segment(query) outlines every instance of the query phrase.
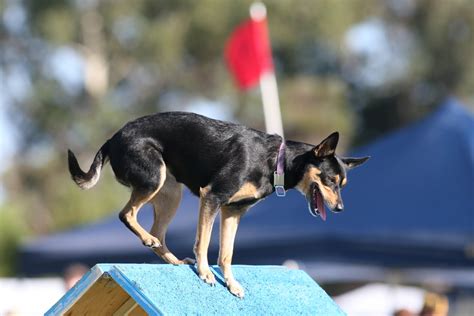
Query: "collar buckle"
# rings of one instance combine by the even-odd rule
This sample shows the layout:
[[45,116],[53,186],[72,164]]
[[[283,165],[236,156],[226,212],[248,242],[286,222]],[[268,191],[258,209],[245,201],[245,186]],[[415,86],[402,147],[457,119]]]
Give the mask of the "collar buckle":
[[286,192],[284,188],[284,173],[280,174],[279,174],[276,172],[274,172],[274,186],[276,194],[279,197],[284,197],[286,196]]

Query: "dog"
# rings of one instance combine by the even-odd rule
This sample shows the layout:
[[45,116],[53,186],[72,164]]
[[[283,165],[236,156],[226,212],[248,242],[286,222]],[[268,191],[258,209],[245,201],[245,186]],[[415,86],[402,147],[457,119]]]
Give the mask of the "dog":
[[[176,112],[167,112],[142,117],[129,122],[104,143],[95,156],[88,172],[82,171],[73,152],[68,149],[68,164],[72,179],[81,189],[89,189],[98,182],[102,167],[109,161],[117,180],[124,185],[131,188],[131,197],[119,215],[120,220],[137,236],[145,246],[149,247],[166,262],[172,264],[194,264],[194,260],[187,258],[180,260],[166,247],[165,237],[168,226],[175,214],[181,198],[183,185],[200,198],[198,225],[194,249],[198,275],[206,283],[214,285],[216,280],[208,265],[207,253],[213,224],[219,209],[221,213],[220,246],[218,262],[229,291],[241,299],[244,295],[243,287],[233,277],[231,266],[235,236],[241,216],[253,205],[275,191],[281,195],[287,190],[295,188],[306,197],[311,214],[326,219],[325,203],[334,213],[344,210],[340,190],[347,184],[347,171],[365,162],[370,157],[356,158],[345,158],[337,156],[335,152],[339,137],[338,132],[334,132],[316,146],[310,144],[282,139],[279,135],[272,135],[238,124],[211,119],[194,113]],[[142,206],[150,201],[154,208],[154,222],[149,233],[137,222],[137,214]]]

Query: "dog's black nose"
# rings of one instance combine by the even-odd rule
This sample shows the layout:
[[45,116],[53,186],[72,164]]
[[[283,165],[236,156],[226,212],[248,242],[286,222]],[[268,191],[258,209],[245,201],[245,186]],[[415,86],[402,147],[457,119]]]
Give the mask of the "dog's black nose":
[[340,202],[335,206],[337,207],[333,210],[336,212],[340,212],[343,211],[344,207],[344,206],[342,202]]

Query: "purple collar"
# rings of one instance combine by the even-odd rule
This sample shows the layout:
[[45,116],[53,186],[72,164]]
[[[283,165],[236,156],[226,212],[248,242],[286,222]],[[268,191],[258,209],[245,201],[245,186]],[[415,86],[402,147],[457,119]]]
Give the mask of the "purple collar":
[[277,174],[281,175],[284,174],[284,164],[286,145],[284,140],[283,140],[279,148],[279,150],[277,160],[277,171],[276,169]]
[[274,172],[274,185],[275,191],[278,197],[284,197],[286,194],[284,187],[284,167],[285,153],[286,145],[284,140],[282,140],[282,142],[279,148],[279,150],[277,158],[277,163],[276,172]]

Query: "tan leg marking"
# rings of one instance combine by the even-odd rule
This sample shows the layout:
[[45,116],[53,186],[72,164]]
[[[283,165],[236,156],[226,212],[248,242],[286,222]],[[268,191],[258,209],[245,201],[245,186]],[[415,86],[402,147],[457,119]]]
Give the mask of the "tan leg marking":
[[215,277],[210,270],[209,267],[207,254],[213,225],[218,209],[218,205],[209,198],[208,199],[208,194],[211,188],[208,187],[200,189],[200,206],[199,215],[194,252],[196,257],[198,274],[202,280],[211,285],[215,285]]
[[154,209],[154,221],[150,233],[157,238],[161,243],[161,247],[152,249],[158,255],[166,262],[172,264],[190,264],[194,263],[194,260],[187,258],[180,260],[166,247],[166,234],[168,226],[175,215],[182,196],[182,185],[176,181],[173,175],[167,173],[166,181],[165,182],[160,190],[151,201]]
[[134,234],[138,236],[144,245],[151,248],[156,248],[161,246],[160,241],[149,233],[138,223],[137,219],[137,215],[140,209],[144,204],[148,202],[156,195],[163,185],[166,179],[166,168],[163,164],[160,168],[161,176],[161,180],[157,188],[154,192],[145,194],[136,190],[132,191],[131,198],[123,209],[120,213],[120,218],[125,224]]
[[247,208],[239,209],[233,209],[226,207],[222,207],[221,210],[220,244],[219,256],[218,263],[223,274],[227,287],[232,294],[240,298],[244,298],[244,290],[240,284],[235,279],[232,272],[231,265],[235,238],[240,219],[245,212]]
[[258,190],[255,185],[249,182],[247,182],[229,199],[227,203],[237,202],[238,201],[245,199],[252,198],[258,198],[259,196]]

